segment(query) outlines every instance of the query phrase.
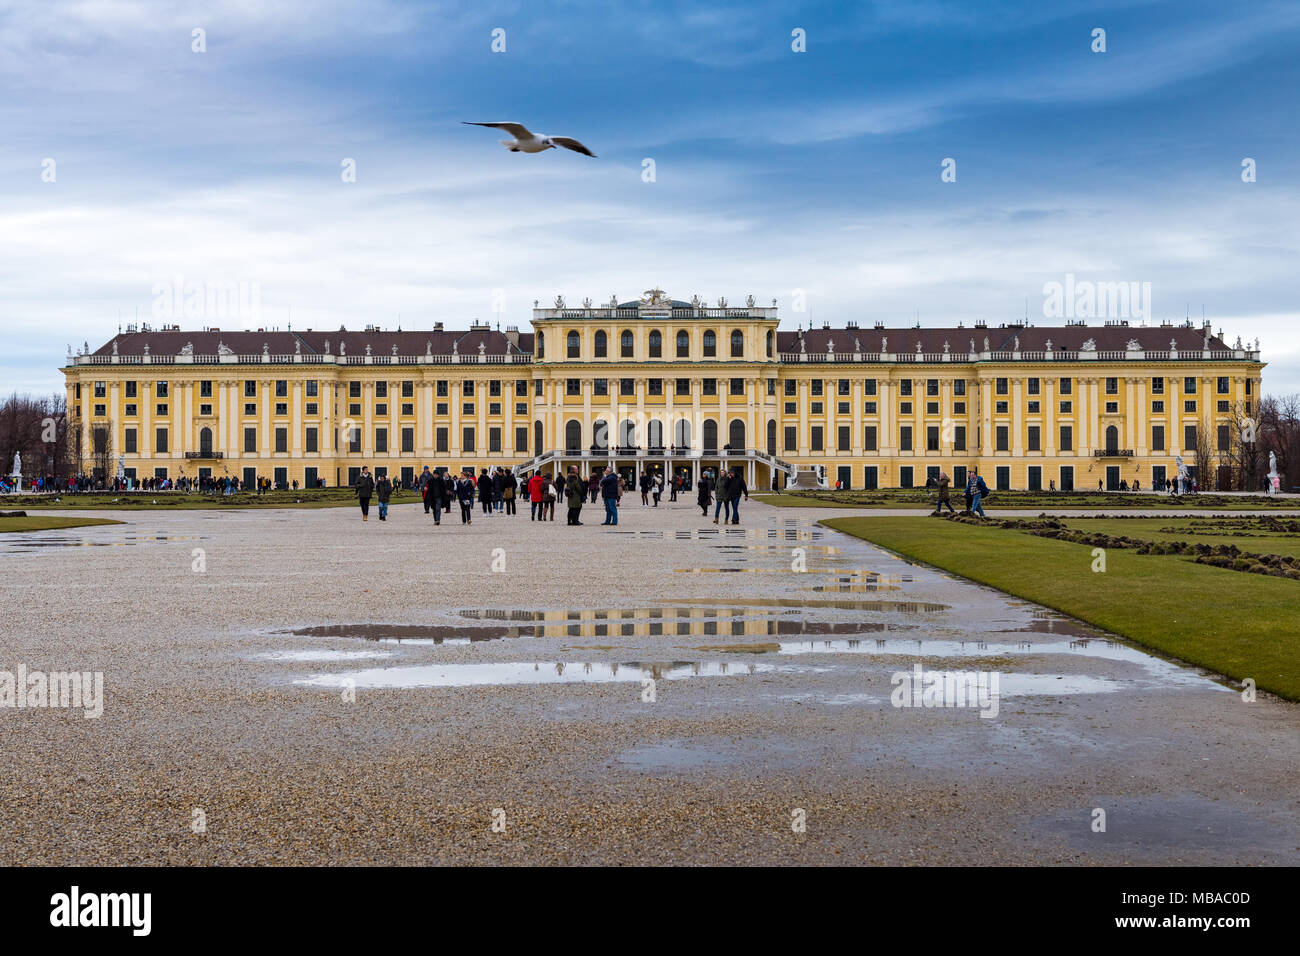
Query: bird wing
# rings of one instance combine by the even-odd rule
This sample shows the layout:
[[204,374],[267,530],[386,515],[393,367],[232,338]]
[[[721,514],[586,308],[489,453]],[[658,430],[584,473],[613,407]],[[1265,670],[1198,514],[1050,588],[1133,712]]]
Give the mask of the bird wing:
[[553,143],[594,158],[596,155],[580,142],[570,137],[560,136],[551,136],[550,138]]
[[493,122],[483,123],[462,121],[464,125],[475,125],[496,128],[506,131],[517,139],[530,139],[534,136],[526,127],[521,124],[513,122]]

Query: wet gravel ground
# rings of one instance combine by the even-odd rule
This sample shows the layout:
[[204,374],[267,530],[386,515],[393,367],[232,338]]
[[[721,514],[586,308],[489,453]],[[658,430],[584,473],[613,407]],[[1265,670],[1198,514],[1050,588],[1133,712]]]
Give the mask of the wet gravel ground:
[[[795,512],[747,503],[741,528],[713,526],[688,502],[646,509],[629,497],[618,529],[600,527],[600,510],[588,505],[583,528],[497,516],[434,526],[417,505],[396,506],[385,524],[349,509],[121,514],[127,525],[0,537],[4,601],[0,669],[103,671],[104,716],[87,720],[77,709],[0,709],[0,864],[481,863],[1294,864],[1300,861],[1300,707],[1265,696],[1252,704],[1203,673],[1153,658],[1037,607],[903,561],[812,523],[838,513]],[[1002,685],[995,718],[974,709],[891,707],[893,674],[924,669],[997,671]]]

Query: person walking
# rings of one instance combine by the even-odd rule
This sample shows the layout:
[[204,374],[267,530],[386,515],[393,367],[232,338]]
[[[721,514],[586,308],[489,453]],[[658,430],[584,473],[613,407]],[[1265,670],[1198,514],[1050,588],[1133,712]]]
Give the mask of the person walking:
[[490,514],[492,505],[492,480],[486,468],[481,468],[477,481],[477,488],[478,498],[482,511],[485,515]]
[[949,493],[950,477],[946,472],[941,470],[937,480],[937,484],[938,494],[936,508],[934,514],[938,515],[942,513],[942,509],[946,505],[950,514],[955,513],[950,502]]
[[709,507],[712,501],[712,483],[708,472],[706,470],[701,476],[697,486],[697,502],[702,510],[702,515],[707,518]]
[[425,465],[419,478],[418,485],[422,498],[425,514],[430,514],[433,507],[434,499],[434,488],[433,484],[434,480],[434,476],[430,471],[429,467]]
[[662,475],[656,473],[653,477],[652,492],[653,506],[657,508],[661,499],[664,482]]
[[732,524],[739,524],[739,507],[742,497],[746,500],[748,499],[748,491],[747,484],[741,467],[732,468],[732,485],[733,493],[729,499],[732,515]]
[[579,478],[577,465],[570,465],[565,487],[568,510],[567,525],[578,526],[582,524],[579,518],[581,509],[586,496],[586,484]]
[[493,506],[494,510],[499,513],[503,513],[504,501],[504,492],[505,482],[504,471],[499,467],[493,470],[492,480]]
[[603,525],[618,525],[618,505],[621,494],[621,483],[619,475],[612,469],[607,469],[599,484],[605,507],[606,516]]
[[389,503],[393,490],[393,486],[386,474],[377,481],[375,492],[378,503],[378,516],[380,521],[386,521]]
[[601,469],[599,468],[594,468],[589,476],[588,487],[590,503],[595,504],[599,498]]
[[649,506],[649,493],[652,479],[648,471],[643,471],[639,480],[639,486],[641,495],[642,505]]
[[982,518],[987,519],[981,503],[983,497],[988,494],[988,488],[983,478],[972,468],[967,484],[967,491],[971,498],[971,515],[978,514]]
[[676,502],[681,483],[681,476],[674,473],[669,484],[670,493],[669,502]]
[[456,484],[456,496],[460,506],[462,522],[464,524],[471,524],[476,490],[476,482],[471,470],[466,469]]
[[363,465],[359,476],[354,486],[354,493],[359,500],[363,521],[368,521],[369,505],[375,489],[375,483],[369,471],[368,466]]
[[730,501],[730,496],[732,489],[731,472],[729,471],[720,475],[716,483],[715,494],[715,502],[713,523],[718,524],[719,513],[722,513],[723,523],[729,523],[731,510]]
[[544,494],[543,487],[545,482],[541,472],[535,472],[527,483],[527,487],[531,505],[531,515],[530,520],[544,520],[543,498]]
[[518,481],[509,468],[504,471],[502,492],[505,510],[505,514],[512,516],[516,515],[516,499],[518,491]]

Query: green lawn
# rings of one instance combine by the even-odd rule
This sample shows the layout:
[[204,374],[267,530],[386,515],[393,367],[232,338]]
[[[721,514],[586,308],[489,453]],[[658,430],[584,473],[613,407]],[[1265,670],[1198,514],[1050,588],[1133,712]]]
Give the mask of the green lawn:
[[1300,535],[1281,533],[1254,533],[1250,530],[1224,530],[1215,534],[1197,531],[1196,524],[1208,519],[1178,517],[1113,519],[1103,518],[1060,519],[1070,529],[1163,542],[1181,541],[1193,544],[1222,545],[1233,545],[1245,551],[1261,554],[1277,554],[1300,557]]
[[[296,491],[278,491],[265,494],[242,493],[226,496],[176,492],[118,492],[30,496],[26,495],[0,496],[0,510],[174,510],[248,508],[315,508],[356,506],[356,498],[350,488],[328,488]],[[416,491],[406,491],[393,494],[392,504],[418,502],[422,499]]]
[[[1119,511],[1132,509],[1209,510],[1300,510],[1300,498],[1285,498],[1260,495],[1228,496],[1209,493],[1177,497],[1163,494],[1129,493],[997,491],[985,502],[988,510],[1033,509],[1051,512],[1062,509],[1092,509]],[[791,491],[780,494],[754,494],[755,500],[780,507],[883,508],[934,508],[935,492],[924,489],[886,489],[878,491]],[[955,507],[961,508],[964,496],[953,490],[951,497]]]
[[123,523],[112,519],[96,518],[68,517],[48,515],[29,516],[23,517],[0,517],[0,533],[33,531]]
[[[1113,547],[1106,552],[1107,571],[1094,573],[1092,548],[1006,529],[973,526],[924,517],[859,517],[827,520],[826,525],[867,540],[892,551],[1065,613],[1172,657],[1216,671],[1237,680],[1253,677],[1258,687],[1300,701],[1300,584],[1284,578],[1239,572],[1197,564],[1179,556],[1145,555]],[[1119,533],[1133,535],[1135,521],[1118,521]],[[1244,548],[1249,538],[1235,541]]]

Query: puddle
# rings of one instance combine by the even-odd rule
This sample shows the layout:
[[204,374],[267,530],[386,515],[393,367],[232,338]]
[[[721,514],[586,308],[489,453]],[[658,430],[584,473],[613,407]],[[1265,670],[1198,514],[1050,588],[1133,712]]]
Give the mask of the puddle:
[[742,676],[773,671],[771,664],[715,662],[676,662],[660,663],[542,662],[524,662],[430,665],[371,669],[333,674],[318,675],[293,681],[295,685],[333,688],[345,686],[372,689],[573,683],[637,682],[645,678],[672,680],[700,677]]
[[303,650],[301,651],[274,651],[257,654],[254,658],[261,660],[297,662],[319,662],[352,660],[374,658],[382,658],[394,656],[394,652],[386,651],[347,651],[325,650]]
[[66,535],[52,536],[47,532],[17,532],[0,536],[0,554],[8,554],[28,552],[42,549],[107,547],[125,547],[152,544],[160,542],[177,542],[207,540],[206,536],[194,535],[149,535],[129,534],[120,538],[100,539]]
[[[842,600],[812,601],[777,598],[746,599],[746,607],[784,608],[868,611],[892,613],[936,613],[949,610],[949,605],[927,602],[863,601]],[[691,603],[695,599],[681,599],[685,603]],[[697,599],[702,603],[709,599]]]

